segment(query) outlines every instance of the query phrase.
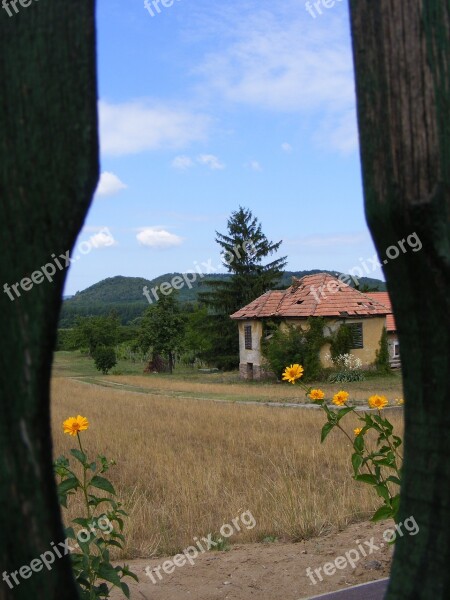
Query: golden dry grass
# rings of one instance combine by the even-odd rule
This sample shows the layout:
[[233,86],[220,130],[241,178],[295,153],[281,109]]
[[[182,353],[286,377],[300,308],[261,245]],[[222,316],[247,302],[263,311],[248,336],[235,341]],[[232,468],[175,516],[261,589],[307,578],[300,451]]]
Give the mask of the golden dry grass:
[[[351,447],[349,441],[334,431],[322,446],[319,439],[324,417],[322,411],[210,402],[206,400],[182,399],[90,386],[75,380],[59,378],[53,380],[52,415],[55,458],[75,447],[74,439],[62,433],[61,423],[67,417],[79,414],[89,417],[90,427],[82,436],[89,455],[102,453],[118,462],[108,473],[129,513],[125,556],[130,557],[148,557],[155,554],[173,554],[192,543],[193,538],[216,532],[247,509],[254,515],[258,525],[231,538],[232,542],[256,542],[268,536],[294,540],[317,535],[332,528],[340,528],[353,521],[367,518],[378,504],[370,487],[352,481],[350,462]],[[400,413],[392,417],[400,425]],[[168,390],[172,383],[165,379]],[[223,393],[230,393],[226,385]]]

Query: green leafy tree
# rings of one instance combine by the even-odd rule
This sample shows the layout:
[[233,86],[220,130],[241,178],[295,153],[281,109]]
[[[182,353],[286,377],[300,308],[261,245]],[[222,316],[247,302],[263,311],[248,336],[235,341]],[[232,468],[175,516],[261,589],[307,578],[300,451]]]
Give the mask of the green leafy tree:
[[101,346],[113,347],[118,343],[120,330],[120,322],[116,314],[113,312],[106,316],[84,317],[79,317],[75,326],[72,331],[72,345],[76,348],[88,348],[90,356],[94,357],[97,348]]
[[198,360],[207,362],[207,359],[211,354],[213,350],[212,340],[208,334],[208,328],[204,326],[208,319],[208,309],[204,306],[198,305],[191,306],[185,311],[186,323],[184,341],[185,360],[191,364],[194,364]]
[[157,303],[149,307],[144,314],[141,322],[138,343],[143,352],[148,352],[151,348],[154,360],[157,356],[162,356],[168,358],[169,373],[173,372],[176,352],[181,349],[184,340],[185,320],[181,312],[176,296],[172,293],[171,295],[161,295]]
[[109,346],[97,346],[93,356],[96,368],[100,371],[105,375],[117,364],[117,358],[116,353],[114,348]]
[[239,361],[239,347],[237,326],[228,318],[231,314],[278,284],[281,278],[283,269],[286,264],[285,256],[264,264],[265,259],[277,252],[281,245],[281,241],[274,243],[263,233],[261,225],[249,209],[241,207],[233,212],[227,222],[228,234],[216,233],[216,241],[221,248],[222,259],[228,271],[232,276],[225,280],[211,280],[204,283],[208,290],[199,294],[199,299],[208,309],[208,316],[203,323],[203,329],[211,340],[211,350],[207,358],[209,362],[225,369],[238,367]]

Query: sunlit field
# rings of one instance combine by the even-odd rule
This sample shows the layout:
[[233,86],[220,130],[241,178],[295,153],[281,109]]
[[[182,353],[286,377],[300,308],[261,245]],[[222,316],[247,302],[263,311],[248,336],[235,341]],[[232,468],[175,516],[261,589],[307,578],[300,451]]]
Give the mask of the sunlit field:
[[[61,424],[65,418],[79,414],[86,416],[91,424],[88,431],[82,433],[85,448],[91,455],[100,452],[118,463],[108,472],[130,516],[127,523],[127,544],[123,555],[130,558],[173,554],[192,543],[193,538],[217,533],[222,526],[248,509],[255,516],[257,526],[231,537],[231,543],[262,541],[266,537],[291,540],[314,536],[368,517],[378,504],[371,488],[352,481],[350,464],[351,444],[338,432],[333,432],[324,444],[320,445],[320,430],[325,418],[321,411],[293,408],[276,408],[263,405],[207,401],[206,396],[218,396],[255,399],[262,394],[269,396],[264,386],[172,380],[168,377],[100,377],[100,381],[112,383],[112,387],[102,387],[66,377],[53,377],[52,414],[55,458],[75,446],[75,439],[63,434]],[[301,391],[295,385],[272,384],[271,389],[291,400]],[[113,381],[142,388],[153,386],[155,393],[148,389],[143,393],[117,388]],[[401,409],[389,413],[398,428],[401,423]],[[386,392],[372,383],[372,390],[364,389],[360,393]],[[73,515],[80,508],[72,504]],[[353,422],[348,422],[348,431],[352,430]]]

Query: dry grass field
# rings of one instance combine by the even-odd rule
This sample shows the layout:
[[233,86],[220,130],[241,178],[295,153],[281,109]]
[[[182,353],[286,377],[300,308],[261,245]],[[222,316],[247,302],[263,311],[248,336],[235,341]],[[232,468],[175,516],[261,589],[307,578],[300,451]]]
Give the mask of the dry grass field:
[[[76,441],[62,432],[62,420],[80,414],[89,418],[90,428],[82,434],[85,447],[89,454],[103,453],[117,462],[109,474],[130,516],[127,522],[127,545],[123,556],[130,558],[174,554],[192,543],[193,538],[216,534],[223,525],[247,510],[254,515],[257,525],[230,538],[231,543],[255,542],[270,537],[282,540],[298,540],[321,534],[367,518],[378,504],[369,486],[355,483],[351,478],[350,443],[338,432],[333,432],[322,446],[319,439],[324,417],[321,411],[214,402],[195,398],[198,383],[166,378],[115,377],[98,379],[141,387],[157,386],[156,392],[137,393],[126,389],[102,387],[66,377],[54,377],[52,392],[52,419],[55,457],[69,453]],[[240,399],[244,395],[254,399],[264,390],[257,387],[215,383],[209,394]],[[287,385],[276,387],[292,397],[295,387]],[[401,412],[396,410],[392,420],[401,427]],[[384,392],[376,386],[371,393]]]

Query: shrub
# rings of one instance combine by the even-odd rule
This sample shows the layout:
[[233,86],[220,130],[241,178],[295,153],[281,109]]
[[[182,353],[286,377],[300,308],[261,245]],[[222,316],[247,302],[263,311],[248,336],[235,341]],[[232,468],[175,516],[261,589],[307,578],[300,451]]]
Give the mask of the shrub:
[[375,364],[378,371],[387,373],[391,371],[390,367],[389,354],[387,332],[386,327],[383,327],[382,333],[380,339],[379,348],[376,352],[376,357]]
[[362,364],[361,360],[353,355],[348,353],[333,358],[328,355],[328,357],[332,362],[336,371],[329,376],[329,381],[333,383],[338,382],[352,382],[363,381],[365,378],[361,370]]
[[346,324],[342,324],[332,337],[330,345],[330,352],[332,359],[336,359],[338,356],[342,355],[349,354],[351,349],[353,345],[353,338],[351,330]]
[[101,371],[105,376],[117,363],[117,359],[116,354],[114,348],[107,346],[99,346],[95,351],[94,356],[94,360],[97,370]]
[[262,344],[262,351],[271,369],[279,379],[284,371],[286,363],[300,363],[305,365],[308,369],[308,380],[316,379],[321,374],[322,370],[320,359],[320,350],[325,342],[323,331],[323,320],[320,318],[310,318],[308,321],[308,329],[304,330],[297,326],[289,325],[284,331],[280,328],[275,329],[272,335],[264,340]]

